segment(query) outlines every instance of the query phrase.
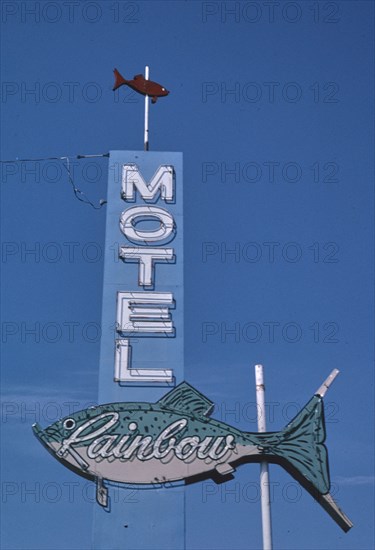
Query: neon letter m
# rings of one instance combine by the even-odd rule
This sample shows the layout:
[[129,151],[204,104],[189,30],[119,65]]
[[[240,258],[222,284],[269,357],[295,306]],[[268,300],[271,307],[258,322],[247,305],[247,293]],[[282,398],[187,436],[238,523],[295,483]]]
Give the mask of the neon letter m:
[[146,183],[136,163],[123,164],[122,177],[122,198],[127,201],[135,202],[135,187],[143,199],[149,202],[157,202],[160,193],[160,197],[167,202],[174,202],[174,171],[173,166],[167,165],[161,165],[152,177],[149,183]]

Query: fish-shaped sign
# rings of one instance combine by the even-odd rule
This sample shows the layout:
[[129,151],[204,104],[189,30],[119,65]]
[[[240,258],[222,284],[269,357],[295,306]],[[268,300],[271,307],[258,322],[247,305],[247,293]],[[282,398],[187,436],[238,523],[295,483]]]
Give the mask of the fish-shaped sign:
[[32,425],[34,432],[42,444],[61,462],[78,473],[97,482],[97,500],[103,507],[108,507],[108,491],[102,480],[148,487],[163,484],[167,486],[182,480],[189,483],[208,477],[221,481],[229,480],[236,467],[244,463],[258,461],[278,462],[288,470],[327,510],[345,531],[351,528],[351,523],[336,505],[329,494],[330,484],[327,452],[324,442],[326,437],[322,397],[328,386],[323,385],[291,422],[280,432],[256,433],[243,431],[210,417],[213,410],[213,403],[188,383],[183,382],[155,403],[132,403],[120,402],[91,407],[62,419],[43,430],[36,424]]
[[159,96],[160,97],[167,96],[170,92],[165,88],[161,85],[153,81],[145,79],[144,74],[139,74],[134,76],[133,80],[127,80],[121,75],[117,69],[114,69],[115,81],[114,85],[113,90],[114,91],[123,85],[127,85],[128,86],[135,91],[143,95],[147,95],[151,97],[151,102],[155,104]]

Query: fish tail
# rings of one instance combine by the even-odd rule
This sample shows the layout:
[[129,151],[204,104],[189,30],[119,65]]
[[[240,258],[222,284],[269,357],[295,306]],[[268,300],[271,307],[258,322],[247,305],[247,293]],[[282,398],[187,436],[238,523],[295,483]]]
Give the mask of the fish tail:
[[113,89],[113,92],[121,86],[127,83],[126,79],[124,79],[117,69],[114,69],[115,81]]
[[276,461],[280,462],[300,483],[311,490],[316,491],[321,495],[328,494],[330,487],[330,480],[327,449],[324,443],[326,436],[323,399],[320,395],[314,395],[306,405],[282,431],[277,434],[278,442],[269,448],[265,448],[264,453],[273,455]]
[[330,480],[328,462],[328,453],[324,444],[326,437],[323,398],[331,384],[339,373],[338,369],[334,369],[305,406],[287,425],[282,431],[272,434],[269,438],[264,434],[264,446],[261,439],[260,452],[266,454],[276,462],[280,462],[282,466],[292,474],[316,499],[328,494],[330,487]]
[[327,390],[339,372],[335,368],[307,404],[287,425],[282,431],[262,434],[257,434],[258,450],[267,462],[276,462],[283,466],[314,498],[328,513],[341,528],[346,532],[354,525],[351,521],[338,506],[330,494],[330,480],[328,460],[328,452],[324,444],[326,435],[323,398]]

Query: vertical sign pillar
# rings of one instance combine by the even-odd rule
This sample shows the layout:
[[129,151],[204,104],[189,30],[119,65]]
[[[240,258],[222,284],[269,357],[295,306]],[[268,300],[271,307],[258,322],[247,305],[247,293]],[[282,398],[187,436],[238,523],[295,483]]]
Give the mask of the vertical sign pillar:
[[[183,330],[183,222],[182,153],[132,151],[110,151],[109,163],[102,313],[102,330],[100,358],[98,403],[125,402],[155,402],[165,394],[167,388],[172,388],[184,379]],[[104,481],[109,493],[109,503],[106,510],[94,504],[93,549],[149,549],[182,550],[185,546],[184,520],[185,516],[184,485],[167,488],[159,483],[148,487],[120,485]]]
[[[261,500],[262,529],[263,539],[263,550],[272,550],[271,510],[269,484],[269,473],[268,464],[265,460],[260,463],[260,478]],[[262,433],[266,431],[266,419],[265,396],[265,391],[263,369],[262,365],[255,365],[256,395],[256,399],[258,411],[258,432]]]
[[[149,150],[149,98],[147,94],[145,97],[145,111],[144,132],[144,150],[147,151]],[[145,80],[149,80],[149,68],[147,65],[145,68]]]

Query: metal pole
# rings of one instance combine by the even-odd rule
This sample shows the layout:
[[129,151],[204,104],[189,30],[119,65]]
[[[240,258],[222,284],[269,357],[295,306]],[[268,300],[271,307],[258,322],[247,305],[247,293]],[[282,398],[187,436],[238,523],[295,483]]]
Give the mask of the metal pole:
[[[147,94],[145,97],[145,109],[144,130],[144,150],[147,151],[149,150],[149,97]],[[147,65],[145,68],[145,80],[149,80],[149,68]]]
[[[272,539],[271,516],[269,475],[268,462],[262,461],[260,465],[260,478],[261,500],[262,527],[263,539],[263,550],[272,550]],[[258,413],[258,432],[266,432],[265,395],[265,391],[263,371],[263,366],[259,364],[255,366],[256,394],[256,398]]]

